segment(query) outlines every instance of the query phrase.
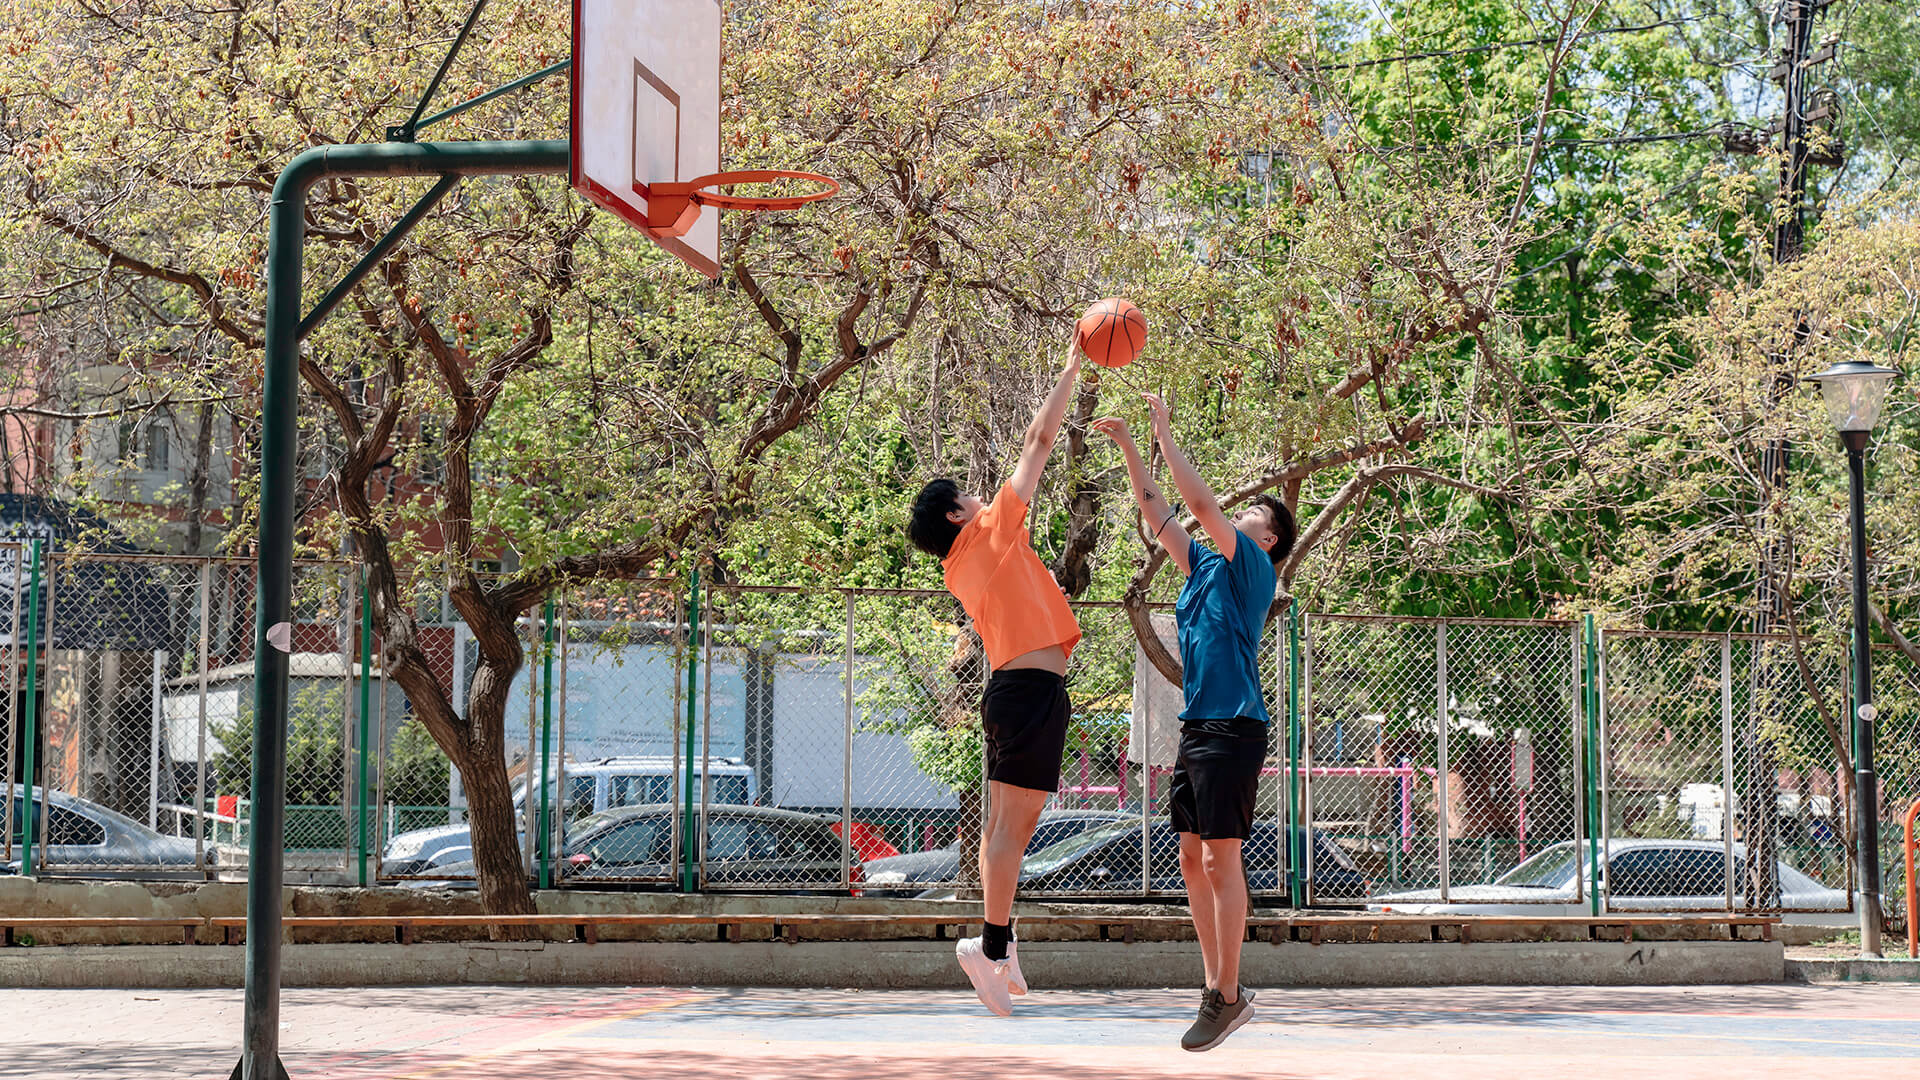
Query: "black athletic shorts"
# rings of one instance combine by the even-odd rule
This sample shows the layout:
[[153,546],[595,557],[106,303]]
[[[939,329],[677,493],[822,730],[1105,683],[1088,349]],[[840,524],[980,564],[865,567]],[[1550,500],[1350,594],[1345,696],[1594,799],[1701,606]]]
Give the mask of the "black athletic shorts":
[[1171,822],[1176,832],[1195,834],[1205,840],[1250,838],[1260,774],[1267,755],[1268,737],[1266,725],[1255,719],[1240,717],[1229,720],[1190,720],[1183,727],[1169,793]]
[[1070,712],[1069,702],[1062,676],[1040,669],[1014,669],[994,671],[981,698],[987,779],[1023,788],[1049,792],[1057,792]]

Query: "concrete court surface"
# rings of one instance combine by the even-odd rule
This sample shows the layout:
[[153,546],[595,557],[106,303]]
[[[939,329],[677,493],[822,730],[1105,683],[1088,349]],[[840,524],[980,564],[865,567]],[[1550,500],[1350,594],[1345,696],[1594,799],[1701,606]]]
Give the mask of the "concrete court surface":
[[[1469,987],[1260,991],[1257,1018],[1214,1052],[1189,1055],[1176,1042],[1198,1003],[1194,990],[1034,992],[1008,1021],[989,1016],[967,992],[752,989],[485,987],[289,990],[283,995],[283,1058],[293,1080],[362,1080],[670,1077],[679,1080],[1060,1080],[1276,1077],[1495,1080],[1577,1075],[1668,1080],[1780,1077],[1801,1080],[1920,1078],[1920,985],[1766,985],[1695,987]],[[78,1077],[219,1080],[232,1068],[241,1020],[240,993],[232,990],[12,990],[0,990],[8,1034],[0,1051],[0,1074],[14,1080]]]

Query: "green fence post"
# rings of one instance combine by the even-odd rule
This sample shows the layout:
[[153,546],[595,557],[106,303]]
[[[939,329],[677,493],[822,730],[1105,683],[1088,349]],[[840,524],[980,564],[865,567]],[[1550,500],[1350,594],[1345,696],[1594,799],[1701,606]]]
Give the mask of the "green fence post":
[[1600,803],[1600,768],[1602,749],[1599,745],[1600,671],[1600,657],[1595,620],[1591,613],[1585,617],[1585,657],[1584,688],[1586,709],[1584,718],[1585,746],[1583,765],[1589,864],[1589,897],[1590,913],[1597,916],[1600,912],[1600,886],[1599,841],[1602,822]]
[[695,854],[698,838],[695,827],[694,780],[693,769],[697,679],[699,652],[695,640],[700,617],[700,596],[699,575],[696,567],[691,571],[688,613],[688,653],[684,755],[685,760],[683,794],[684,799],[681,891],[689,893],[695,891]]
[[364,565],[361,569],[360,608],[360,689],[356,801],[357,805],[358,883],[362,888],[369,884],[368,868],[370,844],[369,766],[370,742],[372,621],[369,601],[368,570]]
[[50,651],[40,648],[39,618],[42,581],[42,541],[36,538],[32,543],[32,561],[30,580],[28,632],[26,636],[27,666],[25,689],[25,709],[22,735],[24,743],[22,816],[23,840],[21,870],[22,876],[33,876],[34,803],[33,798],[37,742],[37,673],[41,656]]
[[1302,690],[1301,684],[1300,613],[1297,599],[1290,602],[1287,623],[1288,645],[1288,678],[1286,743],[1287,799],[1288,888],[1290,903],[1295,908],[1304,906],[1304,884],[1300,870],[1305,857],[1305,844],[1301,841],[1311,823],[1302,821],[1301,777],[1299,773]]
[[550,786],[553,721],[554,602],[550,594],[543,606],[544,638],[542,661],[542,722],[537,849],[539,856],[539,888],[551,888],[551,795]]

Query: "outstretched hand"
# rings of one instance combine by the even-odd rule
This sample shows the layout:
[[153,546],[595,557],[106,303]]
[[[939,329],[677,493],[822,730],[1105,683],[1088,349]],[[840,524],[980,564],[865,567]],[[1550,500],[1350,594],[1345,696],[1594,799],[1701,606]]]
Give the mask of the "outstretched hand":
[[1143,393],[1142,397],[1148,408],[1152,424],[1157,434],[1164,435],[1170,434],[1170,415],[1167,407],[1159,395],[1152,393]]
[[1091,423],[1091,428],[1113,440],[1116,444],[1125,445],[1132,442],[1132,436],[1127,424],[1122,418],[1109,416],[1097,419]]

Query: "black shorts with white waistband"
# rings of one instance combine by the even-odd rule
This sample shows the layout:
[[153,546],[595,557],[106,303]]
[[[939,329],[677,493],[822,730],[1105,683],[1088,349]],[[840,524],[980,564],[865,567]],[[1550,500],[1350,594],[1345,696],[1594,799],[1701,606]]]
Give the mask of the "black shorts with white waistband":
[[987,779],[1023,788],[1048,792],[1057,792],[1071,707],[1062,676],[1042,669],[1004,669],[993,673],[985,689],[981,704],[985,741]]

